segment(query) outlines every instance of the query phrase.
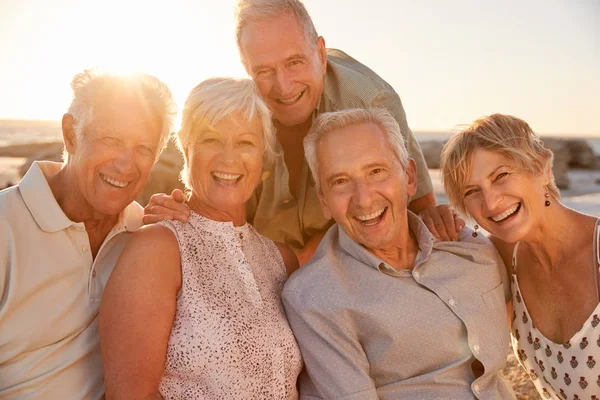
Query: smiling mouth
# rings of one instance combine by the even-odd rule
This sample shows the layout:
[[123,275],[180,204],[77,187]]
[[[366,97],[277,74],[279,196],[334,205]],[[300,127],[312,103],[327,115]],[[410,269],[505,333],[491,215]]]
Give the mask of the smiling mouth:
[[231,173],[216,172],[216,171],[211,173],[213,179],[219,183],[227,185],[233,185],[237,183],[242,178],[242,174],[229,174]]
[[521,203],[519,202],[504,212],[496,216],[492,217],[488,217],[488,218],[497,223],[503,222],[511,218],[517,214],[519,212],[521,207]]
[[115,179],[109,177],[103,174],[100,174],[101,179],[112,186],[120,188],[124,188],[128,186],[130,182],[124,181],[119,181]]
[[383,208],[370,214],[362,216],[356,216],[355,219],[356,219],[364,226],[368,227],[373,226],[379,223],[384,217],[387,210],[387,206]]
[[276,100],[279,104],[288,105],[292,104],[296,102],[303,96],[306,91],[306,90],[307,89],[303,90],[297,95],[289,99],[276,99]]

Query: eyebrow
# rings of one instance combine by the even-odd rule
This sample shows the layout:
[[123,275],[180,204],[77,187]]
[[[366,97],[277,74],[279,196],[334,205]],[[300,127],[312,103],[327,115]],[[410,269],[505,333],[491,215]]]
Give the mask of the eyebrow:
[[[504,167],[509,167],[506,165],[502,164],[493,170],[486,178],[488,179],[492,176],[500,169]],[[468,188],[476,186],[477,185],[466,185],[464,189],[468,189]]]

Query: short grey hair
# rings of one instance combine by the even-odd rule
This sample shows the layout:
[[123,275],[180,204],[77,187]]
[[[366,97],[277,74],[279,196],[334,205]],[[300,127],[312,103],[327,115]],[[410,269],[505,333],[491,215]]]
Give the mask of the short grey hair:
[[303,30],[307,41],[315,46],[319,36],[316,30],[312,20],[302,1],[298,0],[239,0],[235,11],[236,23],[236,41],[241,60],[244,65],[243,53],[241,45],[241,41],[244,27],[251,22],[279,16],[287,13],[293,15],[299,23]]
[[[168,86],[154,76],[147,74],[117,74],[97,69],[88,69],[74,76],[71,83],[73,97],[67,112],[73,117],[76,137],[81,138],[85,129],[93,120],[95,115],[94,110],[98,107],[113,102],[115,98],[134,96],[146,113],[149,118],[156,118],[162,125],[157,157],[169,138],[177,112],[177,107]],[[66,150],[62,152],[64,161],[69,158]]]
[[187,150],[193,150],[196,142],[197,136],[205,127],[213,126],[233,113],[240,112],[249,121],[257,118],[261,121],[265,146],[265,154],[264,161],[265,165],[271,162],[275,153],[275,132],[271,118],[271,114],[266,104],[259,94],[254,83],[251,79],[216,77],[205,80],[192,89],[186,100],[182,114],[182,121],[181,128],[176,137],[179,149],[184,157],[184,165],[180,175],[182,181],[188,190],[192,189],[190,184],[188,160],[186,154]]
[[312,126],[308,134],[304,140],[304,149],[307,162],[312,172],[317,189],[321,189],[319,177],[319,169],[316,151],[317,144],[327,133],[344,128],[351,125],[370,123],[374,123],[380,126],[385,134],[391,147],[404,169],[408,166],[409,156],[406,148],[405,141],[398,123],[387,110],[379,108],[369,108],[367,109],[350,109],[334,112],[324,113],[320,115]]

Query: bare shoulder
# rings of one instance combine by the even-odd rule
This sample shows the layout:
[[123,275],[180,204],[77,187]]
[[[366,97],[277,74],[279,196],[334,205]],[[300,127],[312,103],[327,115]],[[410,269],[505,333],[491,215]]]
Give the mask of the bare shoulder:
[[293,251],[289,248],[283,244],[275,241],[275,243],[283,259],[286,269],[288,276],[289,276],[299,268],[299,264],[298,259]]
[[179,245],[174,233],[168,228],[162,225],[153,224],[142,227],[134,233],[119,258],[113,274],[117,276],[135,274],[140,279],[142,275],[160,274],[165,279],[171,278],[177,281],[181,280]]

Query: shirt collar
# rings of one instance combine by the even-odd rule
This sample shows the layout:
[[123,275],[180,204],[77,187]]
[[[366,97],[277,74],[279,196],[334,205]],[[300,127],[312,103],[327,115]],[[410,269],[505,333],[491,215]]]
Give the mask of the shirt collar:
[[[392,272],[393,275],[411,275],[411,271],[398,271],[388,264],[370,252],[364,247],[350,238],[342,228],[338,225],[340,247],[351,256],[364,264],[369,266],[379,271],[388,273]],[[433,236],[420,218],[410,211],[407,211],[408,215],[408,222],[409,228],[415,237],[419,248],[419,252],[413,265],[414,268],[425,262],[432,252],[433,246],[437,239]]]
[[[25,175],[18,185],[23,200],[32,215],[42,230],[50,233],[59,231],[67,228],[77,223],[70,220],[63,211],[56,200],[48,183],[47,178],[58,173],[62,167],[61,163],[45,161],[35,161]],[[137,202],[131,202],[119,215],[119,219],[113,230],[123,230],[132,232],[138,229],[142,226],[143,209]]]

